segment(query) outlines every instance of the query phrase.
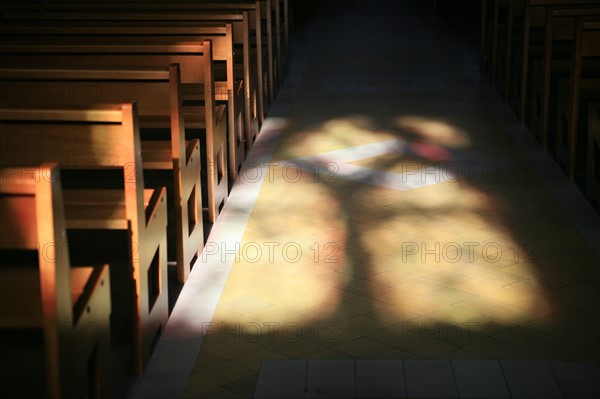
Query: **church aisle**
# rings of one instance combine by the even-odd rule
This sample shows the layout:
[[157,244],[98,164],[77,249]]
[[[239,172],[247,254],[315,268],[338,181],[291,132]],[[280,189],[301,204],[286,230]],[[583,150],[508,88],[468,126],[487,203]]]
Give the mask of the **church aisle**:
[[[178,372],[167,375],[154,359],[139,388],[137,397],[151,397],[155,386],[172,383],[185,388],[185,398],[229,398],[280,397],[282,391],[309,397],[370,397],[366,385],[361,388],[343,372],[346,368],[365,367],[366,361],[403,361],[404,370],[447,368],[451,361],[501,361],[508,379],[512,368],[558,370],[567,362],[576,362],[592,375],[598,375],[600,333],[599,310],[600,274],[598,241],[599,219],[561,172],[556,171],[496,93],[479,77],[477,44],[451,32],[418,2],[379,0],[324,1],[310,24],[298,31],[288,77],[205,248],[182,292],[154,358],[172,359],[183,353],[187,359]],[[428,393],[429,376],[397,393],[395,397],[462,397],[461,385],[450,378],[448,391]],[[282,369],[280,378],[257,384],[262,364]],[[513,395],[537,388],[529,381],[508,385]],[[556,384],[557,377],[550,389],[568,397],[569,388]],[[476,365],[498,367],[498,362],[481,362]],[[295,368],[309,373],[294,377]]]

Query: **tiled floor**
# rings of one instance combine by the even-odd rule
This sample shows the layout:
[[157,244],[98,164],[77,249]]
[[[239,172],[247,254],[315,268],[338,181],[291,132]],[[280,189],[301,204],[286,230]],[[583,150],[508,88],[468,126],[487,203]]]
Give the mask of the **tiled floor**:
[[[489,397],[532,397],[533,393],[571,397],[574,383],[562,384],[558,368],[583,367],[600,379],[597,364],[600,360],[600,219],[516,120],[508,108],[479,76],[477,47],[448,32],[411,1],[370,0],[326,1],[310,24],[296,32],[289,75],[228,202],[184,288],[147,371],[137,388],[137,398],[244,398],[269,396],[269,372],[280,370],[284,377],[272,383],[286,389],[292,398],[297,388],[309,396],[328,391],[313,384],[321,376],[349,372],[331,383],[351,397]],[[465,378],[481,378],[467,373],[489,370],[486,392],[477,393],[483,382],[465,383]],[[513,371],[526,364],[518,361],[537,362],[523,371],[552,370],[541,378]],[[374,380],[362,377],[362,371],[379,370]],[[291,377],[296,367],[302,368],[302,375]]]
[[308,398],[328,397],[333,398],[515,398],[541,399],[558,398],[596,398],[600,396],[600,384],[597,377],[600,372],[599,364],[585,363],[506,360],[397,360],[362,359],[358,360],[263,360],[256,388],[255,399]]

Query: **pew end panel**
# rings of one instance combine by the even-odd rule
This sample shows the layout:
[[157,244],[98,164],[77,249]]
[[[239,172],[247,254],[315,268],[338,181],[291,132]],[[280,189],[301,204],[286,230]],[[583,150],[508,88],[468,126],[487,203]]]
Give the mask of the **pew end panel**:
[[[3,371],[0,377],[4,390],[18,392],[35,386],[45,398],[107,397],[109,388],[109,319],[111,311],[109,265],[79,267],[71,266],[67,241],[59,169],[54,165],[38,167],[22,167],[0,168],[0,215],[3,222],[0,226],[0,325],[2,332],[2,351],[6,361],[14,355],[21,356],[18,350],[25,344],[30,355],[39,347],[41,353],[36,357],[42,360],[37,365],[29,363]],[[41,375],[46,381],[31,380]],[[31,357],[24,356],[26,362]]]
[[[209,223],[215,223],[227,199],[228,189],[227,133],[228,129],[227,118],[227,107],[223,105],[214,106],[215,112],[213,116],[213,123],[208,124],[202,107],[192,105],[184,106],[184,116],[187,136],[196,138],[201,141],[201,146],[207,149],[206,153],[207,159],[204,163],[205,167],[202,171],[202,185],[209,188],[203,193],[206,197],[201,201],[207,205],[204,209]],[[197,93],[206,90],[195,85],[198,90]],[[207,132],[212,126],[212,134]],[[189,98],[196,98],[195,94]]]

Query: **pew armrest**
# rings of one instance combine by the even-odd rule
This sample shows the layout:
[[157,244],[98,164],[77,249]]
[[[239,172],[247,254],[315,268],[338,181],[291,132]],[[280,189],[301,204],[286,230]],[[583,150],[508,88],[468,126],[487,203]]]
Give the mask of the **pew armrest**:
[[224,123],[226,123],[225,115],[226,113],[226,105],[217,105],[215,108],[215,113],[217,124]]
[[186,140],[186,165],[200,161],[201,156],[200,153],[200,143],[199,139],[194,139],[190,140]]
[[164,216],[164,224],[166,228],[166,187],[161,187],[156,189],[144,189],[144,200],[146,220],[146,224],[148,228],[154,219],[162,219]]
[[109,266],[106,264],[93,267],[88,266],[82,267],[73,266],[71,269],[71,295],[73,307],[73,316],[74,324],[77,325],[80,320],[84,320],[89,317],[93,319],[97,318],[91,315],[97,313],[106,317],[110,314],[110,287]]

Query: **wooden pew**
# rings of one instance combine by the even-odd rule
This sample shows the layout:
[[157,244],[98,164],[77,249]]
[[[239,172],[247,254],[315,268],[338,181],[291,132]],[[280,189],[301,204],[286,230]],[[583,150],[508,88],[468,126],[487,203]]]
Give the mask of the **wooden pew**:
[[[5,94],[0,98],[0,108],[13,106],[37,108],[52,104],[57,107],[74,107],[101,103],[137,101],[142,142],[142,156],[147,185],[157,187],[168,183],[169,213],[169,258],[177,261],[178,281],[184,283],[203,245],[202,200],[200,178],[200,144],[198,139],[186,141],[182,107],[179,65],[173,64],[167,68],[149,69],[0,69],[0,91]],[[156,129],[162,129],[164,138],[159,140],[156,136]],[[172,177],[164,177],[165,172]],[[147,129],[150,137],[145,135]]]
[[[580,141],[580,136],[586,134],[585,124],[588,120],[580,114],[581,110],[587,110],[587,102],[600,100],[600,79],[597,69],[593,75],[584,75],[585,63],[592,59],[600,58],[600,19],[596,18],[584,19],[578,18],[575,24],[575,35],[573,41],[573,56],[571,65],[570,80],[562,79],[558,81],[557,100],[557,135],[555,156],[560,165],[564,168],[570,179],[574,181],[578,166],[578,152],[582,153],[583,157],[579,156],[579,158],[585,158],[587,151],[581,147],[587,145],[587,139]],[[585,166],[580,169],[587,169]],[[583,132],[579,132],[582,127]]]
[[481,55],[480,62],[480,67],[483,75],[489,79],[493,86],[496,84],[496,78],[498,74],[498,66],[501,43],[504,38],[503,32],[507,30],[507,19],[506,14],[510,1],[508,0],[481,0],[481,20],[480,51]]
[[596,102],[589,103],[588,118],[588,145],[587,152],[586,195],[591,204],[600,212],[600,103]]
[[248,84],[254,83],[251,104],[255,109],[253,113],[258,116],[258,123],[262,126],[268,105],[272,103],[273,95],[272,71],[267,68],[269,56],[266,37],[267,21],[263,21],[260,1],[244,1],[239,4],[233,2],[227,3],[212,2],[208,3],[116,3],[96,2],[73,4],[75,3],[45,3],[35,6],[16,5],[3,13],[4,24],[17,24],[27,20],[36,24],[45,21],[54,21],[63,24],[68,21],[120,21],[184,22],[234,22],[234,36],[242,39],[243,55],[245,68],[252,68],[255,73],[250,76],[256,76],[256,80],[244,77]]
[[88,398],[100,398],[109,396],[109,319],[111,310],[109,265],[71,267],[67,242],[61,184],[58,170],[53,164],[40,167],[0,168],[0,281],[0,347],[3,363],[7,366],[0,375],[3,397]]
[[510,27],[508,25],[509,19],[507,15],[510,1],[508,0],[493,0],[492,20],[490,28],[491,32],[491,45],[489,58],[491,58],[489,76],[492,85],[496,86],[500,76],[499,72],[503,70],[500,64],[503,61],[501,49],[502,48],[507,45],[505,41],[508,37],[507,33]]
[[[485,47],[481,47],[488,52],[484,58],[489,59],[489,69],[488,76],[491,82],[517,112],[519,110],[513,105],[518,104],[518,98],[514,98],[516,93],[520,94],[520,81],[514,78],[514,70],[521,70],[515,64],[520,66],[523,47],[523,37],[524,15],[526,0],[484,0],[484,7],[490,10],[481,18],[488,18],[482,21],[482,28],[490,43]],[[538,19],[534,19],[533,23],[538,23]]]
[[0,27],[0,35],[8,37],[14,41],[33,42],[41,37],[45,39],[51,37],[60,42],[61,36],[67,40],[77,37],[83,44],[88,37],[95,40],[101,37],[117,38],[122,36],[127,44],[150,44],[170,40],[174,43],[182,41],[198,41],[211,40],[213,48],[213,60],[225,62],[223,71],[215,71],[215,100],[219,103],[227,104],[228,126],[228,168],[230,181],[235,180],[245,158],[245,149],[250,147],[256,137],[258,126],[251,118],[249,101],[245,101],[244,95],[243,78],[239,72],[237,78],[234,63],[234,44],[232,23],[227,23],[218,25],[194,23],[176,26],[172,23],[168,25],[157,22],[153,24],[143,23],[139,25],[130,21],[106,21],[100,24],[96,23],[83,25],[39,26],[22,26]]
[[526,124],[526,120],[529,113],[528,105],[530,81],[529,83],[531,39],[537,31],[543,31],[547,18],[548,8],[554,6],[582,6],[597,5],[597,0],[527,0],[525,4],[523,23],[522,57],[521,60],[519,86],[521,90],[519,105],[517,110],[522,124]]
[[481,30],[480,39],[480,70],[482,75],[489,77],[490,66],[491,62],[490,51],[490,42],[491,10],[493,9],[490,5],[490,0],[481,0],[481,21],[480,32]]
[[173,45],[169,40],[165,44],[149,45],[123,44],[118,40],[112,45],[106,40],[102,39],[100,44],[54,44],[50,39],[47,44],[31,45],[0,45],[0,62],[8,68],[20,68],[35,65],[43,65],[50,67],[136,68],[142,65],[162,68],[175,63],[180,65],[182,85],[184,93],[194,93],[193,102],[203,101],[186,107],[184,96],[184,116],[187,139],[198,138],[203,145],[203,154],[206,167],[202,169],[203,187],[205,187],[203,203],[207,205],[207,218],[210,223],[214,223],[219,215],[220,209],[225,203],[228,195],[227,176],[227,136],[226,105],[215,105],[211,41],[197,42],[179,42]]
[[[556,99],[556,89],[554,81],[557,76],[563,77],[570,72],[572,42],[575,31],[574,22],[577,17],[600,15],[600,7],[590,8],[571,8],[551,7],[547,10],[544,39],[542,47],[541,60],[533,69],[532,86],[532,99],[531,132],[543,145],[545,149],[549,149],[551,136],[551,127],[555,114],[554,105],[552,99]],[[568,42],[567,46],[556,44],[564,42]]]
[[[264,115],[263,86],[262,76],[257,69],[256,63],[252,62],[248,12],[222,15],[215,13],[206,12],[202,13],[173,14],[169,13],[136,13],[130,14],[116,13],[96,14],[92,13],[76,14],[43,14],[39,15],[25,14],[18,18],[33,18],[10,20],[13,24],[1,28],[5,34],[15,33],[27,38],[26,33],[33,34],[42,32],[49,33],[52,27],[67,34],[78,34],[77,30],[94,27],[98,29],[98,33],[111,34],[109,30],[126,27],[137,30],[136,36],[148,36],[148,31],[152,28],[154,33],[165,35],[177,35],[179,40],[212,40],[214,61],[225,61],[225,71],[216,70],[216,101],[227,102],[233,113],[229,113],[229,126],[234,126],[236,130],[230,130],[230,146],[235,143],[235,150],[230,148],[229,167],[230,178],[235,179],[244,155],[240,141],[241,129],[239,125],[243,123],[245,147],[248,151],[256,138],[262,122],[260,115]],[[238,105],[243,100],[243,109]],[[243,83],[243,95],[240,91]],[[240,114],[245,120],[240,121]]]
[[[271,20],[267,22],[267,26],[271,25],[272,33],[272,57],[274,64],[273,70],[274,78],[274,90],[277,90],[283,81],[284,77],[287,73],[287,52],[289,41],[288,0],[271,0]],[[262,2],[263,8],[263,15],[267,13],[268,2]]]
[[[184,1],[179,0],[175,2],[143,1],[118,2],[104,1],[75,4],[71,3],[44,3],[44,10],[81,11],[102,11],[121,12],[158,11],[165,12],[174,11],[179,13],[184,12],[217,12],[222,13],[246,11],[250,13],[250,17],[253,24],[251,28],[256,34],[257,59],[267,59],[265,67],[267,80],[267,88],[269,103],[273,103],[275,93],[281,74],[282,67],[281,54],[281,0],[206,0]],[[261,55],[263,40],[266,48],[265,58]],[[284,12],[283,17],[287,17]]]
[[498,49],[503,61],[502,69],[498,71],[500,75],[497,86],[502,92],[504,97],[509,104],[516,104],[515,98],[520,92],[518,85],[518,81],[514,75],[515,65],[519,65],[520,58],[522,53],[522,33],[525,3],[525,0],[509,0],[507,8],[507,26],[504,41],[504,47]]
[[278,59],[277,68],[278,68],[277,75],[279,84],[282,84],[284,79],[288,72],[289,42],[289,9],[288,0],[275,0],[273,2],[275,9],[275,21],[276,41],[277,61]]
[[[37,164],[54,161],[61,169],[66,222],[71,246],[81,236],[87,250],[80,253],[70,252],[73,262],[78,263],[85,258],[94,256],[89,247],[100,246],[100,260],[109,258],[117,251],[116,247],[106,248],[103,243],[90,237],[108,232],[123,237],[124,257],[121,262],[111,261],[111,297],[113,312],[111,316],[111,341],[117,328],[122,327],[131,334],[126,346],[132,361],[132,370],[136,373],[142,372],[150,357],[153,345],[166,324],[168,314],[166,226],[167,222],[166,189],[145,189],[144,184],[138,123],[134,102],[117,105],[96,106],[79,109],[30,109],[24,108],[0,109],[0,162],[5,166]],[[116,312],[125,312],[129,316],[124,325],[117,326]]]

